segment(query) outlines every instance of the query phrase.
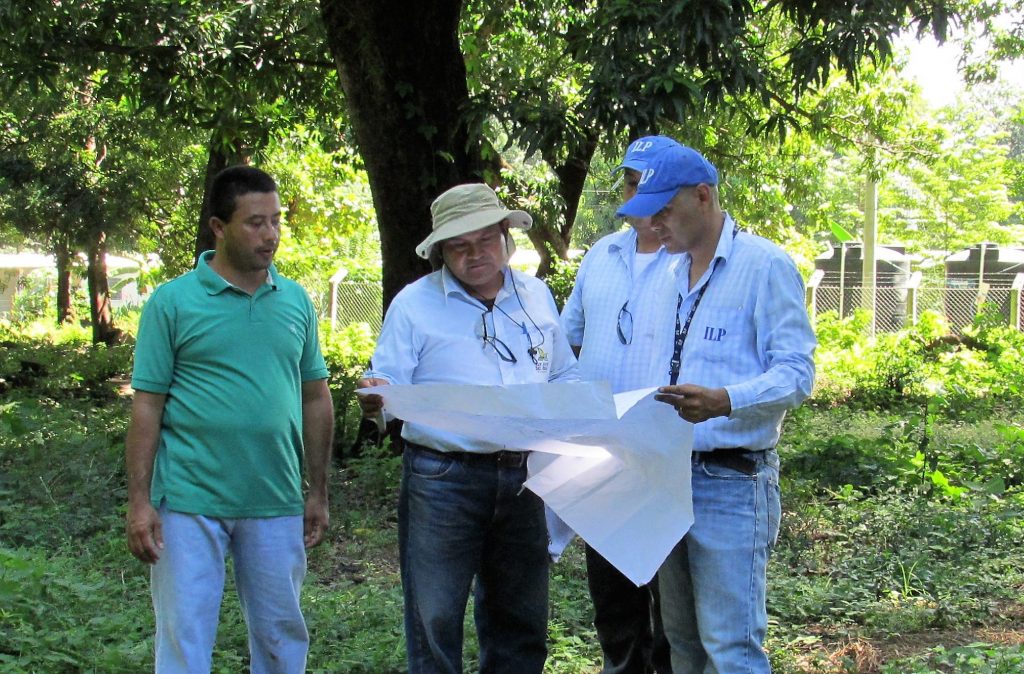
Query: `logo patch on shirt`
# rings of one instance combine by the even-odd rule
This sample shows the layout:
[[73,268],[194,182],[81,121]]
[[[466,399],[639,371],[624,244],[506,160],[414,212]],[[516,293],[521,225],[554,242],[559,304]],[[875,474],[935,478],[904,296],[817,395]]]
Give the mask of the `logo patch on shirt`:
[[529,353],[534,363],[537,372],[545,373],[550,370],[550,358],[546,351],[541,346],[530,348]]
[[708,341],[721,342],[723,337],[727,334],[726,328],[717,328],[713,326],[706,326],[704,332],[704,339]]

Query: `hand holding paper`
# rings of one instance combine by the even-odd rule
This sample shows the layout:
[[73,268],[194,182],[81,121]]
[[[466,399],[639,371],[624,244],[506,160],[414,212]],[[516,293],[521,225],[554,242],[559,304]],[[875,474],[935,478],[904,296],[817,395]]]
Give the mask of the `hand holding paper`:
[[691,424],[680,420],[671,406],[655,402],[653,389],[626,392],[613,397],[606,383],[574,382],[506,386],[424,385],[379,386],[357,391],[360,395],[382,395],[385,410],[396,417],[513,448],[538,452],[530,457],[527,487],[539,495],[555,513],[637,585],[648,582],[693,521],[690,487]]

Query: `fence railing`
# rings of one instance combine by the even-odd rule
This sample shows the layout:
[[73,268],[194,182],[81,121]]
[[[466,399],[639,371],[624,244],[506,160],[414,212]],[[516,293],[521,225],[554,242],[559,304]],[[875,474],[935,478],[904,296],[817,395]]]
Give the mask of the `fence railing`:
[[380,282],[349,282],[343,281],[344,274],[337,274],[331,279],[328,297],[328,313],[331,329],[351,323],[365,323],[369,325],[373,336],[379,334],[382,322],[383,294]]
[[865,287],[861,285],[824,285],[821,272],[816,272],[806,284],[806,299],[809,312],[814,316],[829,311],[835,311],[842,317],[851,316],[859,307],[873,310],[873,330],[881,332],[895,331],[916,323],[923,311],[934,311],[945,317],[953,333],[958,335],[980,314],[1001,316],[1006,324],[1023,331],[1021,294],[1024,289],[1024,273],[1017,274],[1010,286],[997,286],[984,283],[958,281],[955,285],[934,280],[924,281],[920,273],[916,272],[899,285]]
[[[906,282],[896,286],[827,285],[822,282],[821,271],[813,274],[806,286],[806,302],[812,317],[833,310],[843,317],[848,317],[861,307],[873,309],[873,331],[891,332],[916,323],[923,312],[930,310],[945,316],[953,333],[958,335],[979,315],[986,313],[1002,316],[1008,325],[1024,331],[1024,301],[1024,273],[1016,274],[1011,286],[994,286],[983,283],[972,287],[953,286],[936,280],[924,280],[919,272],[910,275]],[[375,336],[380,331],[383,300],[382,286],[376,282],[347,282],[335,276],[331,281],[328,299],[328,313],[332,329],[350,323],[367,323]]]

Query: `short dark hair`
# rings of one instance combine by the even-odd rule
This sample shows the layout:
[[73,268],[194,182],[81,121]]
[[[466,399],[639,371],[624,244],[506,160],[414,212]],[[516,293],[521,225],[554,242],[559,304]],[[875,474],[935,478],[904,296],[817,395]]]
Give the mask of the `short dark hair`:
[[260,169],[251,166],[241,165],[235,165],[224,169],[215,175],[211,182],[209,197],[209,203],[210,215],[226,222],[230,221],[236,207],[237,198],[251,192],[270,193],[277,192],[277,185],[273,178],[268,174]]

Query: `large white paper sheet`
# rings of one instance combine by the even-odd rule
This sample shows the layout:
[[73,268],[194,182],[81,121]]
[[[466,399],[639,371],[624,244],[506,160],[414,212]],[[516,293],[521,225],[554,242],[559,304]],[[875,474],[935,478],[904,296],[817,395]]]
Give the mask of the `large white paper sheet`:
[[398,418],[536,453],[530,456],[527,487],[539,495],[550,509],[635,584],[647,583],[693,522],[690,486],[690,458],[693,426],[679,418],[671,406],[653,400],[654,388],[613,395],[605,383],[578,382],[502,386],[438,385],[397,385],[361,389],[359,393],[377,393],[383,397],[386,412]]

